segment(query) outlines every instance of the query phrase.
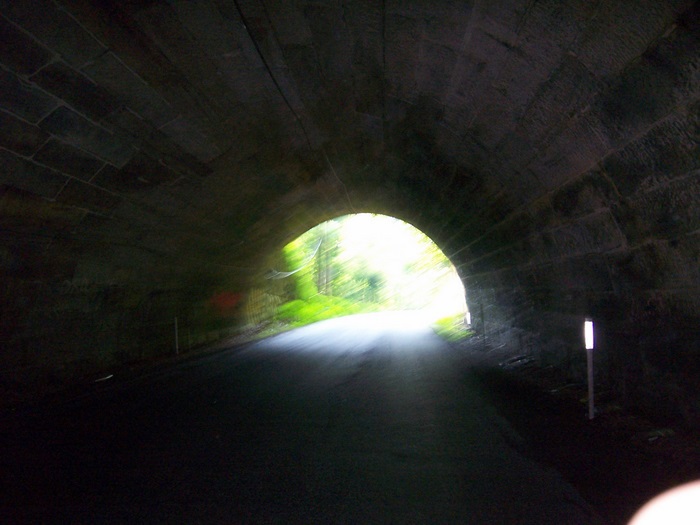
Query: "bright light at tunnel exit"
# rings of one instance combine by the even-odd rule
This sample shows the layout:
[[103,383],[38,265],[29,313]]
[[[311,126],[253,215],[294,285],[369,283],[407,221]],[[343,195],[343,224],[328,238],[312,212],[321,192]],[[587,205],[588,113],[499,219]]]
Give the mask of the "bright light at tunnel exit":
[[337,316],[371,311],[408,310],[421,311],[426,320],[435,320],[455,315],[468,316],[464,288],[455,268],[438,247],[424,234],[406,222],[387,216],[371,214],[356,214],[341,217],[318,225],[287,245],[284,250],[288,270],[284,275],[296,282],[297,296],[307,301],[306,310],[313,310],[311,305],[328,310],[336,310]]

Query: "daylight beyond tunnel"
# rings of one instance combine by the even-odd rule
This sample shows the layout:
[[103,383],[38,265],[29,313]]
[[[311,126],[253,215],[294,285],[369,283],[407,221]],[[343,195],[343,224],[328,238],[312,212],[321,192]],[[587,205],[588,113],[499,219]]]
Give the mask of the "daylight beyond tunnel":
[[[321,223],[284,246],[279,261],[286,266],[282,269],[271,269],[267,275],[268,282],[267,293],[276,296],[274,309],[265,316],[275,321],[280,329],[286,326],[299,326],[326,319],[360,313],[399,310],[421,311],[426,320],[437,321],[449,318],[465,319],[466,304],[464,287],[453,265],[436,245],[425,235],[410,224],[388,216],[364,213],[343,216]],[[254,314],[249,322],[257,321]]]

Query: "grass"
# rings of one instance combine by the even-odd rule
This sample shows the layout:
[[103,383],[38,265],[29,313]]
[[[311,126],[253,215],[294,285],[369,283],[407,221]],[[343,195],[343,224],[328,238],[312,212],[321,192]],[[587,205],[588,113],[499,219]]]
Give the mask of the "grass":
[[433,328],[438,335],[449,342],[456,342],[461,341],[474,335],[474,331],[467,328],[463,312],[442,318],[434,322]]
[[275,316],[275,320],[291,327],[300,327],[320,321],[343,316],[378,311],[378,305],[353,301],[342,298],[317,294],[306,300],[298,299],[279,306]]

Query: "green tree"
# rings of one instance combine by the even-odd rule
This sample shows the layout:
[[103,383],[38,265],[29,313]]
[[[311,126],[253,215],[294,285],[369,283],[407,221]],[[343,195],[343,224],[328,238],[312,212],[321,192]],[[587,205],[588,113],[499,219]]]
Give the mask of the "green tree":
[[282,277],[293,279],[297,299],[280,307],[280,316],[296,324],[345,314],[382,309],[431,308],[458,303],[464,299],[464,293],[453,266],[436,245],[419,231],[404,222],[386,217],[361,214],[331,220],[313,228],[287,245],[283,250],[289,272]]
[[313,265],[310,264],[309,258],[313,256],[313,252],[310,252],[304,238],[300,237],[284,246],[283,252],[287,267],[290,276],[294,281],[296,294],[299,299],[306,300],[317,294],[318,290],[314,281],[313,270]]

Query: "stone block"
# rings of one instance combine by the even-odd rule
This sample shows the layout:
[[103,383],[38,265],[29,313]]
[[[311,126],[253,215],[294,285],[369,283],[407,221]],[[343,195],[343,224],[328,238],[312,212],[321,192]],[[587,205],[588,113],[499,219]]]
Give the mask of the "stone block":
[[24,239],[37,239],[37,232],[41,231],[47,234],[40,238],[49,240],[49,230],[55,232],[67,232],[82,220],[84,212],[67,208],[31,192],[4,185],[0,187],[0,229],[10,235]]
[[568,123],[567,127],[549,140],[529,166],[547,190],[554,190],[569,180],[582,175],[594,168],[610,149],[609,145],[598,121],[589,114],[583,114]]
[[135,152],[133,148],[104,129],[89,121],[69,108],[62,106],[53,112],[40,123],[40,127],[62,139],[66,142],[88,151],[96,156],[113,164],[118,167],[125,165]]
[[161,131],[157,129],[150,123],[128,109],[124,109],[109,116],[105,121],[117,136],[124,138],[124,141],[132,143],[136,147],[176,171],[189,176],[203,177],[212,172],[211,168],[198,160],[192,155],[186,152]]
[[468,131],[470,138],[476,140],[489,151],[493,151],[503,139],[515,130],[519,113],[519,108],[512,104],[509,98],[502,93],[494,93],[490,100],[484,102],[479,108],[471,123],[471,127]]
[[62,172],[86,181],[89,181],[105,163],[84,151],[55,139],[50,139],[34,156],[34,160],[40,163]]
[[513,253],[510,249],[506,248],[496,252],[492,252],[488,255],[475,260],[463,267],[468,274],[472,275],[489,274],[489,273],[513,267],[516,265],[517,261]]
[[613,208],[618,222],[631,243],[639,243],[651,236],[660,239],[673,239],[692,232],[700,228],[700,215],[698,211],[700,207],[700,169],[686,176],[658,186],[648,191],[641,193],[630,199],[624,205],[620,204]]
[[617,83],[596,102],[593,111],[604,127],[613,147],[623,146],[635,137],[645,132],[660,119],[673,111],[675,107],[674,94],[674,79],[665,68],[644,58],[641,64],[627,70]]
[[4,69],[0,69],[0,106],[6,110],[32,123],[36,123],[47,115],[58,106],[59,102],[48,94],[30,84],[23,81],[13,73]]
[[[191,104],[196,104],[199,115],[203,114],[208,121],[217,122],[232,115],[236,102],[232,100],[224,83],[217,73],[217,66],[194,35],[185,29],[169,5],[161,3],[151,3],[148,7],[134,12],[134,17],[144,35],[153,42],[157,42],[158,53],[169,61],[177,71],[180,86],[175,87],[171,80],[165,87],[169,88],[170,95],[175,98],[183,114],[193,117]],[[274,62],[268,62],[274,67]]]
[[221,152],[216,144],[193,124],[187,120],[181,117],[169,123],[161,128],[163,132],[192,155],[202,162],[208,162],[221,154]]
[[454,70],[457,59],[457,53],[452,49],[442,45],[426,42],[423,47],[423,60],[417,73],[423,93],[430,94],[438,99],[442,99],[449,84]]
[[92,184],[110,189],[107,183],[112,180],[112,179],[119,170],[111,164],[105,164],[93,177],[89,182]]
[[50,93],[62,99],[79,111],[91,118],[98,120],[112,112],[119,107],[118,101],[103,89],[63,62],[55,62],[42,69],[29,79],[34,82]]
[[64,204],[100,213],[107,213],[119,204],[121,198],[114,194],[91,184],[87,184],[75,179],[71,179],[57,197],[57,201]]
[[282,0],[274,0],[270,3],[275,7],[270,8],[268,3],[268,11],[270,14],[276,37],[282,46],[288,46],[292,47],[301,46],[307,46],[311,44],[312,39],[310,31],[304,20],[302,11],[295,4]]
[[503,163],[503,165],[516,171],[520,170],[532,160],[536,154],[536,145],[537,135],[523,132],[522,119],[518,123],[516,129],[510,133],[506,133],[501,141],[497,146],[495,151],[496,155]]
[[68,14],[53,3],[40,0],[0,0],[0,10],[5,16],[30,33],[38,40],[61,56],[74,67],[78,67],[103,53],[106,49],[92,35],[85,30]]
[[134,199],[125,199],[113,210],[113,217],[119,221],[118,224],[121,231],[132,236],[137,235],[139,238],[149,230],[155,230],[163,227],[163,217],[151,208],[143,205]]
[[565,219],[589,214],[608,207],[616,197],[616,188],[605,175],[599,172],[589,172],[583,176],[565,184],[554,192],[551,197],[551,206],[560,218]]
[[499,73],[498,79],[492,87],[508,95],[511,104],[517,108],[518,116],[523,114],[538,92],[541,85],[552,77],[554,71],[560,65],[564,51],[550,43],[548,45],[538,44],[545,49],[529,52],[514,52],[514,56],[505,62]]
[[341,22],[343,13],[341,8],[307,4],[304,9],[304,13],[308,26],[312,33],[318,58],[318,62],[323,75],[332,82],[343,82],[350,78],[352,62],[352,53],[347,51],[351,46],[350,36],[346,25]]
[[418,94],[415,73],[415,66],[408,58],[402,58],[402,55],[408,55],[409,51],[404,47],[414,47],[413,43],[404,44],[402,43],[387,43],[387,57],[385,67],[386,89],[389,96],[401,101],[414,102]]
[[555,0],[540,1],[529,7],[526,14],[523,18],[520,36],[525,48],[529,54],[534,51],[535,53],[544,54],[544,49],[537,46],[544,41],[550,41],[556,44],[560,49],[568,49],[575,43],[582,33],[596,16],[599,8],[597,4],[584,0],[576,0],[563,2]]
[[697,246],[693,246],[691,242],[680,243],[658,242],[645,243],[624,254],[611,258],[612,271],[621,289],[626,291],[635,289],[654,290],[664,289],[689,290],[700,285],[700,269],[697,264]]
[[686,27],[680,25],[667,37],[662,39],[652,48],[645,53],[646,60],[653,64],[671,78],[673,83],[672,100],[677,105],[686,105],[690,101],[697,100],[700,93],[700,32],[697,28],[693,31]]
[[171,182],[178,178],[178,174],[174,172],[153,158],[143,153],[137,153],[122,169],[116,170],[110,167],[98,173],[93,182],[98,185],[119,193],[130,193],[149,189],[164,183]]
[[524,114],[519,118],[519,129],[524,136],[535,143],[543,139],[549,134],[587,106],[601,87],[599,82],[583,65],[580,61],[566,54],[557,70],[553,72],[552,76],[540,86],[536,95]]
[[453,18],[470,13],[474,2],[471,0],[467,1],[455,0],[426,1],[420,0],[388,0],[385,5],[385,9],[388,15],[399,14],[423,19],[433,17],[437,19],[446,18]]
[[668,3],[654,0],[640,0],[636,2],[624,2],[606,1],[598,8],[598,15],[582,34],[573,50],[590,71],[594,72],[600,79],[611,78],[622,70],[634,59],[642,55],[654,40],[663,33],[665,29],[674,22],[675,14]]
[[623,196],[631,196],[642,190],[650,188],[696,169],[700,169],[700,152],[698,124],[700,117],[700,103],[690,109],[686,115],[673,115],[661,122],[647,133],[629,144],[623,149],[607,157],[602,167]]
[[[109,235],[116,234],[120,231],[123,231],[123,228],[113,226],[117,223],[111,216],[107,216],[101,213],[86,212],[83,216],[75,231],[78,238],[84,238],[84,237],[97,234],[102,235]],[[110,238],[114,243],[117,239],[110,236]]]
[[144,80],[124,65],[122,61],[111,52],[105,54],[86,65],[82,71],[98,84],[140,116],[153,124],[157,128],[172,120],[177,116],[168,102]]
[[556,264],[546,264],[524,268],[520,275],[522,284],[526,289],[544,292],[549,299],[546,304],[541,305],[543,310],[564,311],[566,301],[571,301],[574,296],[566,295],[573,292],[575,294],[581,290],[612,291],[607,259],[600,255],[587,255],[568,259]]
[[612,215],[607,210],[599,213],[595,213],[580,219],[575,222],[564,225],[549,232],[553,240],[555,248],[553,255],[558,258],[567,258],[577,255],[583,255],[591,253],[601,253],[620,248],[625,245],[625,239],[618,227],[616,222]]
[[464,230],[474,232],[469,234],[475,236],[481,235],[508,218],[510,214],[516,210],[517,206],[512,197],[503,192],[499,192],[494,188],[485,187],[477,193],[473,194],[469,200],[463,203],[462,222]]
[[[89,245],[93,240],[108,239],[111,245],[137,245],[140,241],[143,232],[125,221],[115,218],[116,211],[122,206],[123,201],[110,211],[108,215],[96,208],[94,212],[85,212],[82,220],[73,230],[74,238]],[[84,258],[81,262],[81,273],[95,279],[106,280],[125,277],[118,263],[115,268],[112,263],[99,258]],[[117,276],[113,273],[117,269]]]
[[453,4],[453,10],[443,16],[436,16],[430,12],[423,20],[424,35],[426,39],[441,44],[458,51],[463,47],[466,34],[469,29],[470,18],[473,14],[471,2],[462,2]]
[[513,245],[518,243],[523,239],[529,236],[531,220],[530,215],[524,212],[520,212],[512,215],[505,220],[494,226],[477,241],[473,243],[469,246],[470,252],[474,257],[481,257],[492,253],[501,251]]
[[[581,219],[579,223],[585,239],[581,244],[577,244],[582,253],[603,253],[623,249],[627,244],[626,239],[618,224],[610,210],[606,209]],[[563,243],[559,242],[561,238],[556,240],[561,250]],[[584,244],[588,242],[588,250],[583,249]],[[569,238],[570,242],[575,236]]]
[[48,135],[38,127],[17,118],[9,113],[0,110],[0,146],[4,147],[24,156],[30,156],[40,148],[48,139]]
[[17,156],[6,150],[0,149],[0,184],[6,184],[19,189],[28,191],[37,195],[51,199],[55,197],[68,180],[67,177],[55,171],[39,165]]
[[[265,103],[269,100],[270,94],[275,88],[273,83],[269,77],[265,78],[260,76],[259,70],[252,69],[234,64],[230,61],[222,60],[219,69],[225,81],[230,89],[235,93],[236,100],[243,104],[254,106]],[[306,78],[297,78],[297,86],[299,81],[310,91],[300,90],[301,96],[318,101],[312,97],[318,92],[319,86],[314,81],[311,75]]]
[[32,74],[52,60],[52,53],[48,50],[39,44],[9,21],[4,16],[0,15],[0,62],[17,73],[27,75]]
[[608,269],[608,262],[606,256],[601,254],[588,254],[581,257],[575,257],[566,261],[566,267],[568,278],[562,285],[563,289],[574,289],[583,290],[587,293],[600,292],[612,292],[613,286]]
[[[0,267],[5,279],[36,280],[51,278],[57,276],[64,276],[70,274],[75,265],[58,257],[52,258],[46,257],[46,253],[50,246],[48,239],[40,239],[28,237],[20,238],[16,237],[0,238],[3,246],[7,251],[4,255],[0,255]],[[17,312],[7,312],[12,317],[20,317],[11,324],[20,325],[27,319],[26,306],[22,309],[20,304],[15,306],[20,306]],[[22,321],[22,316],[26,317]]]

